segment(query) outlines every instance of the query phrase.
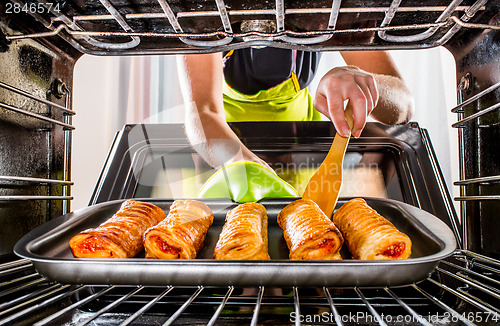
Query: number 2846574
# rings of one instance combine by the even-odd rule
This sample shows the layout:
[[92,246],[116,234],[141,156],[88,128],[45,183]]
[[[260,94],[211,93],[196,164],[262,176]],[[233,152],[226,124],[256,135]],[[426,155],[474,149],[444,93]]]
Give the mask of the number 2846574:
[[5,5],[5,14],[17,14],[21,13],[32,14],[41,14],[53,12],[59,12],[61,11],[59,3],[53,3],[47,2],[43,3],[29,3],[23,4],[7,2]]

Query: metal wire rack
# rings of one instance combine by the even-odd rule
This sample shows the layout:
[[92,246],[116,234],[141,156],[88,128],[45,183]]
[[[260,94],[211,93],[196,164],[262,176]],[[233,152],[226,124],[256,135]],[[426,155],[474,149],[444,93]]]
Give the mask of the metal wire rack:
[[493,325],[500,322],[500,294],[498,288],[500,284],[500,261],[467,251],[458,251],[447,261],[442,261],[434,273],[421,283],[395,288],[306,288],[294,287],[289,289],[259,288],[172,287],[67,285],[51,282],[35,271],[29,261],[19,260],[0,265],[0,278],[9,280],[0,282],[0,325],[30,322],[34,325],[86,325],[90,324],[123,325],[152,322],[161,325],[181,324],[184,318],[206,325],[237,323],[256,325],[272,319],[277,325],[292,323],[296,325],[315,323],[325,323],[343,325],[364,323],[370,325],[404,324],[409,325],[453,324],[460,323],[468,325],[482,324]]
[[[359,49],[367,46],[384,47],[391,43],[393,48],[399,44],[406,48],[439,46],[445,43],[462,28],[481,29],[500,29],[500,27],[488,22],[471,22],[478,12],[483,11],[489,0],[478,0],[470,5],[461,5],[464,0],[450,0],[447,5],[403,6],[400,0],[393,0],[388,7],[375,6],[348,7],[340,0],[331,0],[331,5],[319,8],[285,7],[285,0],[276,0],[274,4],[255,2],[262,7],[226,3],[222,0],[215,0],[216,11],[204,1],[198,10],[179,6],[179,2],[171,5],[167,0],[158,0],[147,4],[157,4],[148,12],[131,12],[130,8],[122,9],[108,0],[93,1],[86,7],[106,9],[107,14],[97,12],[67,13],[57,9],[49,1],[37,0],[43,6],[45,15],[35,11],[27,11],[46,28],[37,33],[6,35],[7,40],[12,41],[25,38],[49,37],[59,35],[83,53],[106,54],[121,54],[128,53],[139,54],[179,52],[180,48],[186,51],[201,51],[208,48],[218,50],[254,45],[270,45],[283,47],[318,48],[325,50],[337,50],[340,42],[333,36],[364,35],[357,45]],[[234,24],[256,17],[273,25],[272,32],[255,29],[243,31]],[[376,25],[367,27],[353,27],[356,15],[369,15],[376,18]],[[291,29],[288,17],[300,17],[292,21],[299,25],[303,20],[314,21],[313,26],[299,26]],[[11,0],[20,8],[25,8],[28,3],[21,0]],[[143,41],[154,38],[156,45]]]
[[[471,134],[476,134],[479,124],[484,126],[492,124],[487,120],[488,115],[495,114],[500,107],[500,103],[494,98],[488,99],[488,96],[494,96],[496,91],[500,88],[500,83],[496,83],[489,87],[468,98],[467,100],[463,100],[464,93],[472,87],[473,79],[472,75],[469,74],[463,77],[458,89],[458,105],[450,111],[457,113],[458,121],[451,126],[458,129],[460,177],[459,181],[454,182],[454,185],[460,186],[460,196],[454,199],[461,202],[461,208],[462,240],[462,248],[468,249],[470,246],[468,239],[469,227],[471,222],[470,213],[467,212],[467,203],[483,203],[496,201],[500,199],[500,195],[495,187],[500,180],[500,175],[477,175],[477,169],[472,172],[473,176],[467,176],[464,150],[465,146],[465,142],[464,127],[473,128]],[[473,216],[479,220],[483,214],[478,208],[473,206],[469,208],[475,210]],[[492,188],[485,194],[480,194],[479,187]],[[477,110],[479,101],[489,104]],[[479,145],[480,141],[475,140]],[[472,107],[473,113],[471,109],[465,110]],[[472,169],[469,165],[468,169]]]

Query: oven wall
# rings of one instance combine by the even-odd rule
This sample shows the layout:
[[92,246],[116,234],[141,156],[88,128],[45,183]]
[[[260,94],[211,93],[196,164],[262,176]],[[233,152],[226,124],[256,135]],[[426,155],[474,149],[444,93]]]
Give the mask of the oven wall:
[[[14,244],[28,231],[55,216],[61,215],[63,211],[63,201],[54,199],[42,200],[36,198],[50,198],[63,195],[63,186],[59,184],[19,180],[19,178],[29,178],[62,180],[64,173],[64,131],[62,126],[28,116],[32,113],[62,122],[64,119],[62,111],[39,101],[15,92],[9,86],[34,95],[38,98],[64,106],[67,96],[57,97],[52,88],[61,81],[71,90],[74,59],[75,52],[44,41],[27,40],[10,43],[0,38],[0,81],[3,85],[0,89],[0,251],[0,257],[11,255]],[[0,21],[0,37],[4,31],[12,34],[16,33],[19,26],[11,25],[10,20]]]
[[[500,207],[499,195],[500,191],[500,185],[498,181],[500,174],[500,152],[498,148],[498,142],[500,138],[500,111],[494,107],[500,104],[500,56],[500,31],[483,32],[472,30],[465,30],[447,46],[454,55],[457,63],[457,78],[460,83],[462,102],[466,101],[492,86],[497,85],[495,89],[458,111],[458,120],[474,115],[479,115],[457,127],[463,132],[462,155],[463,174],[460,179],[472,181],[462,187],[461,199],[466,243],[468,249],[491,256],[500,257],[500,239],[496,231],[500,229],[500,221],[498,214]],[[491,25],[500,25],[500,14],[491,19]],[[496,181],[489,182],[479,181],[483,178],[496,178]]]

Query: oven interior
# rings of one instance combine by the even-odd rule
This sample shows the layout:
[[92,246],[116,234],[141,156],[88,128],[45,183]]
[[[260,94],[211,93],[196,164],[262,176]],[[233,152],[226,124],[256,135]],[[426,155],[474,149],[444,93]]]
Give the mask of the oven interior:
[[[0,324],[106,325],[235,324],[380,324],[497,324],[500,317],[500,245],[496,232],[500,227],[497,217],[500,195],[500,168],[497,145],[499,137],[500,78],[499,3],[492,0],[392,1],[321,0],[317,1],[177,1],[171,0],[29,1],[13,0],[0,3],[0,218],[2,223],[0,244]],[[453,183],[460,188],[460,196],[452,199],[448,192],[428,135],[417,123],[391,127],[370,123],[361,137],[349,145],[345,168],[354,173],[363,157],[376,157],[380,169],[369,174],[379,185],[370,195],[400,200],[428,211],[442,219],[454,231],[460,249],[448,259],[441,261],[435,272],[422,282],[401,287],[365,288],[252,287],[166,286],[63,284],[49,280],[37,272],[30,261],[17,259],[12,251],[14,244],[32,229],[71,210],[71,142],[74,112],[72,108],[73,70],[76,61],[82,54],[117,55],[204,53],[240,48],[247,46],[269,46],[317,51],[388,49],[421,49],[444,45],[453,55],[456,63],[458,106],[450,109],[457,114],[456,127],[459,145],[460,180]],[[117,134],[90,203],[134,197],[191,197],[197,190],[182,185],[183,174],[198,175],[200,185],[213,171],[200,160],[186,142],[181,125],[127,125]],[[283,167],[284,162],[304,163],[305,171],[282,169],[282,176],[300,187],[301,179],[323,160],[335,131],[330,124],[266,124],[233,123],[232,127],[254,151],[274,159],[275,168]],[[160,180],[167,177],[177,186],[167,186]],[[460,212],[454,212],[453,199],[460,202]],[[310,137],[312,127],[320,137]],[[356,193],[359,187],[354,183],[351,189]]]

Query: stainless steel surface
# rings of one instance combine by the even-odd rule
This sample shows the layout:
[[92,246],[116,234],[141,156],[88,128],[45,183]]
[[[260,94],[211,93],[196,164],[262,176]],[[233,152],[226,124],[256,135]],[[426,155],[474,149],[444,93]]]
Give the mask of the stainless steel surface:
[[47,105],[50,107],[56,108],[67,114],[73,115],[76,113],[75,112],[69,109],[67,105],[65,106],[60,105],[56,103],[40,97],[36,96],[33,95],[27,92],[7,84],[2,82],[0,82],[0,87],[4,88],[14,93],[16,93],[36,101]]
[[61,122],[57,120],[49,118],[45,116],[41,115],[22,109],[4,103],[0,103],[0,107],[4,109],[8,110],[34,118],[53,124],[54,124],[65,127],[65,128],[74,129],[74,127],[63,122]]
[[[0,305],[0,325],[17,323],[30,316],[32,325],[86,325],[91,323],[111,325],[152,324],[159,325],[167,323],[194,324],[261,324],[272,313],[274,325],[311,324],[304,318],[316,318],[316,325],[322,322],[339,325],[378,324],[375,317],[380,315],[383,323],[402,325],[449,325],[458,323],[468,325],[497,325],[500,321],[500,312],[497,304],[499,295],[488,287],[500,283],[500,261],[466,251],[458,251],[448,259],[441,261],[438,268],[430,277],[419,283],[401,287],[387,287],[372,289],[359,287],[349,288],[322,287],[315,289],[298,287],[278,289],[263,287],[242,289],[237,287],[174,287],[169,285],[155,288],[145,286],[135,287],[66,285],[49,281],[38,274],[29,261],[23,260],[0,265],[0,275],[11,274],[14,281],[0,284],[0,299],[10,295],[12,300]],[[447,277],[453,277],[457,283],[451,288]],[[113,307],[120,312],[111,317],[109,313]],[[298,312],[302,314],[303,319],[293,318]],[[388,308],[394,314],[387,314]],[[31,295],[25,296],[27,290]]]
[[421,324],[426,326],[430,326],[431,324],[420,315],[413,309],[394,293],[391,289],[387,288],[385,288],[385,290],[393,299],[397,301],[399,305],[400,305],[412,316],[413,320],[417,321]]
[[58,180],[51,179],[37,178],[24,177],[10,176],[0,176],[0,180],[8,181],[23,182],[27,182],[41,184],[51,183],[58,184],[70,185],[74,184],[70,181]]
[[495,103],[497,104],[492,105],[481,110],[481,111],[466,117],[453,124],[452,123],[452,127],[458,128],[459,127],[466,123],[474,120],[484,115],[500,108],[500,103]]
[[[71,181],[71,159],[72,137],[72,132],[69,130],[65,130],[63,138],[63,174],[62,178],[65,183],[63,190],[63,197],[69,197],[67,200],[63,201],[63,205],[62,210],[63,214],[69,213],[71,206]],[[58,90],[56,94],[57,97],[65,97],[65,107],[70,108],[72,105],[72,100],[71,93],[65,83],[58,79],[57,80]],[[66,124],[72,125],[72,115],[65,115],[63,118]]]
[[48,196],[26,195],[14,195],[12,196],[0,196],[0,201],[19,201],[40,200],[70,200],[74,198],[70,196],[56,196],[52,195]]
[[[459,178],[461,180],[465,180],[465,145],[464,132],[462,128],[458,128],[458,156]],[[461,203],[460,208],[460,212],[461,234],[462,236],[461,241],[462,249],[468,250],[467,235],[467,230],[466,223],[467,219],[465,205]],[[460,83],[457,88],[457,103],[463,103],[464,93],[469,91],[472,83],[470,74],[462,77]],[[461,107],[457,112],[457,119],[459,120],[463,119],[464,113]],[[465,195],[465,188],[461,186],[459,192],[461,197]]]
[[[133,32],[133,29],[129,25],[121,14],[112,4],[109,0],[99,0],[101,3],[112,16],[125,32]],[[97,46],[102,47],[106,49],[127,49],[136,47],[140,43],[140,39],[135,36],[129,36],[132,40],[128,42],[119,44],[99,42]]]
[[234,290],[234,288],[233,286],[229,286],[226,295],[225,295],[223,300],[210,320],[207,325],[208,326],[214,326],[223,310],[229,298]]
[[484,183],[495,182],[500,181],[500,176],[498,175],[496,176],[481,177],[479,178],[467,179],[454,182],[454,185],[464,185],[476,183]]
[[[434,34],[438,30],[438,26],[429,28],[423,32],[418,33],[410,36],[401,36],[389,35],[384,31],[379,31],[378,33],[379,37],[387,41],[394,42],[411,42],[420,41],[428,38]],[[396,14],[401,3],[401,0],[393,0],[389,8],[386,13],[384,18],[381,24],[381,28],[389,25]],[[445,21],[449,19],[458,6],[463,0],[452,0],[449,5],[439,16],[436,21],[436,23],[440,23]]]
[[[288,35],[284,35],[276,39],[289,43],[296,44],[314,44],[321,43],[327,41],[331,38],[333,34],[326,34],[324,35],[314,36],[305,38],[293,37]],[[277,25],[277,32],[280,33],[285,32],[285,7],[284,0],[276,0],[276,14],[275,14]],[[326,30],[329,31],[334,31],[335,29],[341,3],[341,0],[333,0]]]
[[[256,1],[250,4],[234,1],[228,4],[221,0],[200,2],[195,6],[187,2],[149,1],[137,1],[144,6],[140,10],[127,4],[102,0],[97,3],[93,1],[83,6],[76,4],[71,8],[64,7],[58,13],[51,9],[50,14],[43,17],[47,23],[35,33],[20,35],[7,35],[8,40],[14,41],[19,39],[45,37],[59,35],[71,38],[71,44],[81,52],[97,54],[139,54],[185,52],[209,52],[233,49],[244,46],[271,46],[317,50],[337,50],[354,46],[359,49],[369,46],[380,49],[402,45],[407,48],[423,48],[442,45],[462,29],[497,29],[482,14],[486,9],[495,10],[495,3],[487,0],[470,1],[465,6],[461,0],[445,0],[441,5],[432,4],[427,6],[417,1],[408,1],[402,6],[400,0],[395,0],[390,3],[370,2],[360,6],[349,0],[318,1],[314,3],[278,0],[274,2]],[[232,29],[248,17],[256,17],[260,19],[275,19],[278,30],[272,34],[255,31],[243,33]],[[352,27],[353,23],[361,18],[370,21],[368,26]],[[110,19],[115,21],[121,30],[109,24]],[[103,15],[102,7],[111,14]],[[21,5],[24,1],[14,0]]]
[[354,289],[364,304],[365,304],[372,316],[374,316],[376,321],[377,321],[380,326],[387,326],[387,325],[384,321],[381,316],[376,310],[370,303],[367,299],[363,294],[361,290],[357,287],[354,288]]
[[[480,99],[484,96],[488,94],[493,92],[499,88],[500,88],[500,82],[499,82],[495,84],[494,84],[472,96],[466,100],[461,101],[458,105],[451,109],[451,112],[456,113],[460,113],[458,112],[463,111],[463,107],[471,104]],[[463,99],[463,96],[459,97]]]
[[471,196],[455,197],[455,200],[460,201],[477,201],[500,200],[500,195],[493,195],[489,196]]
[[[294,311],[297,317],[301,315],[300,308],[300,303],[299,299],[298,288],[294,286],[292,289],[293,290],[294,306]],[[295,326],[300,325],[300,320],[296,319],[295,322]]]
[[262,305],[262,301],[264,293],[264,289],[266,289],[262,286],[260,286],[259,289],[259,291],[257,296],[255,305],[254,310],[252,315],[252,319],[250,325],[252,326],[256,326],[257,324],[258,319],[260,311]]
[[[367,199],[369,204],[409,236],[412,240],[412,259],[393,261],[361,261],[350,259],[348,253],[344,248],[342,261],[288,261],[288,251],[276,219],[279,211],[292,200],[269,200],[261,202],[268,210],[269,222],[269,251],[272,261],[217,261],[212,259],[214,247],[228,211],[236,205],[227,200],[209,200],[205,202],[214,210],[214,222],[207,235],[204,246],[195,260],[157,260],[140,258],[120,259],[75,259],[71,253],[68,243],[70,238],[82,230],[99,225],[114,214],[122,201],[108,202],[71,213],[49,222],[26,235],[15,247],[15,253],[24,258],[32,259],[40,273],[58,282],[106,284],[179,285],[253,286],[257,285],[276,286],[392,286],[417,282],[427,277],[440,260],[452,254],[456,247],[456,241],[452,231],[437,218],[426,212],[409,205],[395,201],[379,199]],[[150,200],[166,211],[172,201]],[[346,201],[340,200],[337,208]]]
[[[466,28],[481,28],[481,25],[485,24],[472,24],[467,22],[482,8],[482,5],[486,4],[488,0],[481,0],[476,2],[470,7],[466,11],[460,18],[454,17],[450,17],[456,24],[445,34],[441,40],[443,44],[447,42],[459,31],[461,27]],[[493,26],[492,29],[497,29],[499,26]],[[487,26],[482,26],[485,27]]]

